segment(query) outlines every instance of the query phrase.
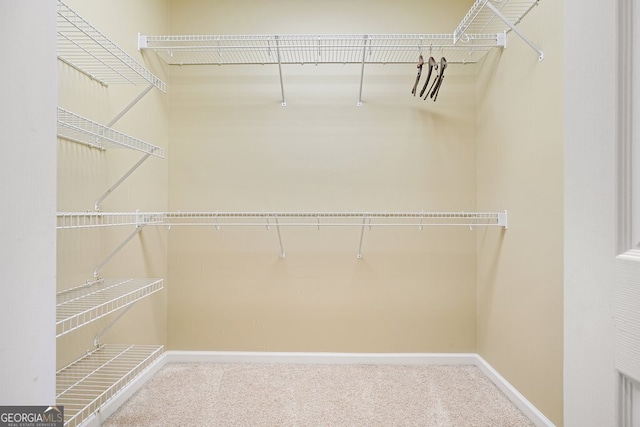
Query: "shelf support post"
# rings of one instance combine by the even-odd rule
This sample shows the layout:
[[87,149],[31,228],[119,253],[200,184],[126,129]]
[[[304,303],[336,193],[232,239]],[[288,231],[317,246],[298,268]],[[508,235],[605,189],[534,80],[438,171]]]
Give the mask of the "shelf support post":
[[486,6],[501,20],[522,39],[526,43],[533,49],[538,53],[538,60],[541,61],[544,59],[544,52],[540,49],[532,42],[518,29],[489,1],[487,1]]
[[129,235],[123,242],[108,255],[105,260],[100,263],[94,270],[93,274],[95,278],[99,278],[99,270],[105,265],[130,241],[137,235],[139,234],[142,229],[146,224],[140,224],[136,226],[134,232]]
[[362,99],[363,80],[364,76],[364,70],[366,54],[366,49],[367,41],[369,40],[369,36],[365,35],[363,39],[363,50],[362,54],[361,75],[360,81],[359,96],[357,106],[363,106]]
[[275,221],[280,248],[280,258],[283,259],[286,257],[285,252],[283,248],[283,244],[281,236],[280,228],[279,225],[278,218],[276,215],[275,220]]
[[366,222],[366,215],[363,219],[361,229],[361,233],[360,238],[359,247],[357,255],[358,260],[363,258],[362,251],[362,247],[364,234]]
[[279,44],[279,37],[277,34],[275,37],[275,42],[277,55],[279,74],[279,78],[281,87],[282,105],[283,107],[286,106],[286,102],[285,98],[283,81],[282,70],[281,58]]

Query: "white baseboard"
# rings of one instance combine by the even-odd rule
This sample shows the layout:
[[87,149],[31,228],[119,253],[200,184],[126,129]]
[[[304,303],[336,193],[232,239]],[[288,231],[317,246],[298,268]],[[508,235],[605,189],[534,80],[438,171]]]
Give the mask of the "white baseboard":
[[541,412],[480,356],[475,353],[347,353],[313,352],[244,352],[222,351],[166,351],[159,359],[142,374],[130,383],[120,392],[106,403],[96,414],[83,423],[81,427],[98,427],[167,363],[246,363],[303,364],[390,364],[413,365],[475,365],[538,427],[556,427]]
[[511,401],[518,408],[538,427],[555,427],[555,425],[547,418],[529,401],[514,387],[503,377],[486,361],[479,355],[476,354],[476,365]]
[[463,365],[476,364],[475,359],[477,355],[472,353],[343,353],[321,352],[270,352],[194,351],[169,351],[165,353],[168,363],[268,363],[279,364],[283,363],[312,364],[395,364],[418,365]]

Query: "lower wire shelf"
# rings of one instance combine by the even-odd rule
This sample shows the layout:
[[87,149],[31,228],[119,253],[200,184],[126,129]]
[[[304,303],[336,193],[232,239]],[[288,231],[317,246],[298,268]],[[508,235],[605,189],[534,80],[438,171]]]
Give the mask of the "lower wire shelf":
[[120,280],[110,279],[102,279],[59,292],[57,296],[56,329],[56,336],[59,337],[84,325],[107,315],[117,310],[130,305],[154,293],[163,289],[163,279],[154,278],[152,279],[124,279]]
[[56,375],[56,405],[64,406],[65,426],[74,427],[79,425],[97,411],[110,399],[130,382],[157,361],[163,352],[163,346],[137,345],[103,345],[58,371]]

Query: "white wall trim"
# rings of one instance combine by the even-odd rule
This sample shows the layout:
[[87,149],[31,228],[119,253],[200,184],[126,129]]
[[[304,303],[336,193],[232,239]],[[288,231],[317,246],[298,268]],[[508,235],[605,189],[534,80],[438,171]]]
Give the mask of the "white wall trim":
[[503,377],[485,360],[480,355],[476,355],[476,364],[487,377],[510,399],[513,404],[517,407],[538,427],[552,427],[555,425],[546,417],[514,387]]
[[530,402],[480,356],[475,353],[344,353],[322,352],[246,352],[224,351],[167,351],[152,365],[103,406],[96,415],[87,420],[81,427],[98,427],[164,366],[168,363],[262,363],[285,364],[374,364],[401,365],[476,365],[537,427],[554,427],[553,423],[549,420]]
[[322,352],[242,352],[224,351],[220,352],[214,351],[196,352],[184,351],[170,351],[166,353],[169,363],[272,363],[276,364],[285,363],[308,364],[394,364],[417,365],[464,365],[475,364],[475,354],[471,353],[344,353]]

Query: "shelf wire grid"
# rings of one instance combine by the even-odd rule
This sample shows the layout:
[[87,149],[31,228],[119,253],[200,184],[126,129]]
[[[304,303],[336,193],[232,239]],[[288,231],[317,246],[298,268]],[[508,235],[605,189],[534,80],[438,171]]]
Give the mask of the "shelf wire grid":
[[75,12],[62,2],[58,0],[57,9],[57,53],[60,60],[105,85],[114,84],[135,84],[146,83],[151,84],[163,92],[166,92],[166,84]]
[[113,148],[123,148],[130,149],[153,155],[157,157],[164,158],[164,149],[120,132],[62,108],[58,106],[57,113],[57,134],[61,138],[88,145],[93,147],[102,149]]
[[125,279],[121,280],[111,279],[102,279],[71,288],[57,293],[56,326],[56,338],[61,336],[151,295],[163,289],[163,279]]
[[168,225],[187,226],[196,226],[209,225],[218,227],[225,226],[263,226],[267,225],[290,226],[362,226],[365,220],[367,226],[500,226],[506,227],[506,212],[168,212],[163,214],[163,222]]
[[489,2],[504,15],[506,19],[514,25],[516,25],[528,14],[531,9],[539,3],[539,0],[477,0],[454,31],[454,40],[462,40],[472,34],[494,34],[511,30],[504,22],[492,11],[485,5]]
[[121,225],[196,226],[253,226],[274,225],[277,220],[279,226],[361,226],[364,219],[368,226],[497,226],[506,227],[507,219],[507,212],[222,212],[153,212],[119,213],[80,212],[58,213],[58,229],[64,229],[115,226]]
[[89,417],[132,380],[159,359],[163,351],[163,346],[121,345],[103,345],[98,349],[86,355],[57,372],[56,377],[56,404],[64,406],[65,427],[76,427]]
[[354,34],[294,34],[292,35],[203,35],[141,36],[141,48],[155,51],[163,60],[172,65],[214,65],[317,64],[396,64],[417,63],[419,55],[445,56],[449,63],[471,63],[479,61],[488,50],[497,46],[497,34],[470,35],[456,44],[452,34],[380,34],[376,35]]
[[65,212],[57,214],[57,229],[67,229],[90,228],[101,227],[124,226],[136,226],[154,224],[163,224],[163,213],[120,212]]

